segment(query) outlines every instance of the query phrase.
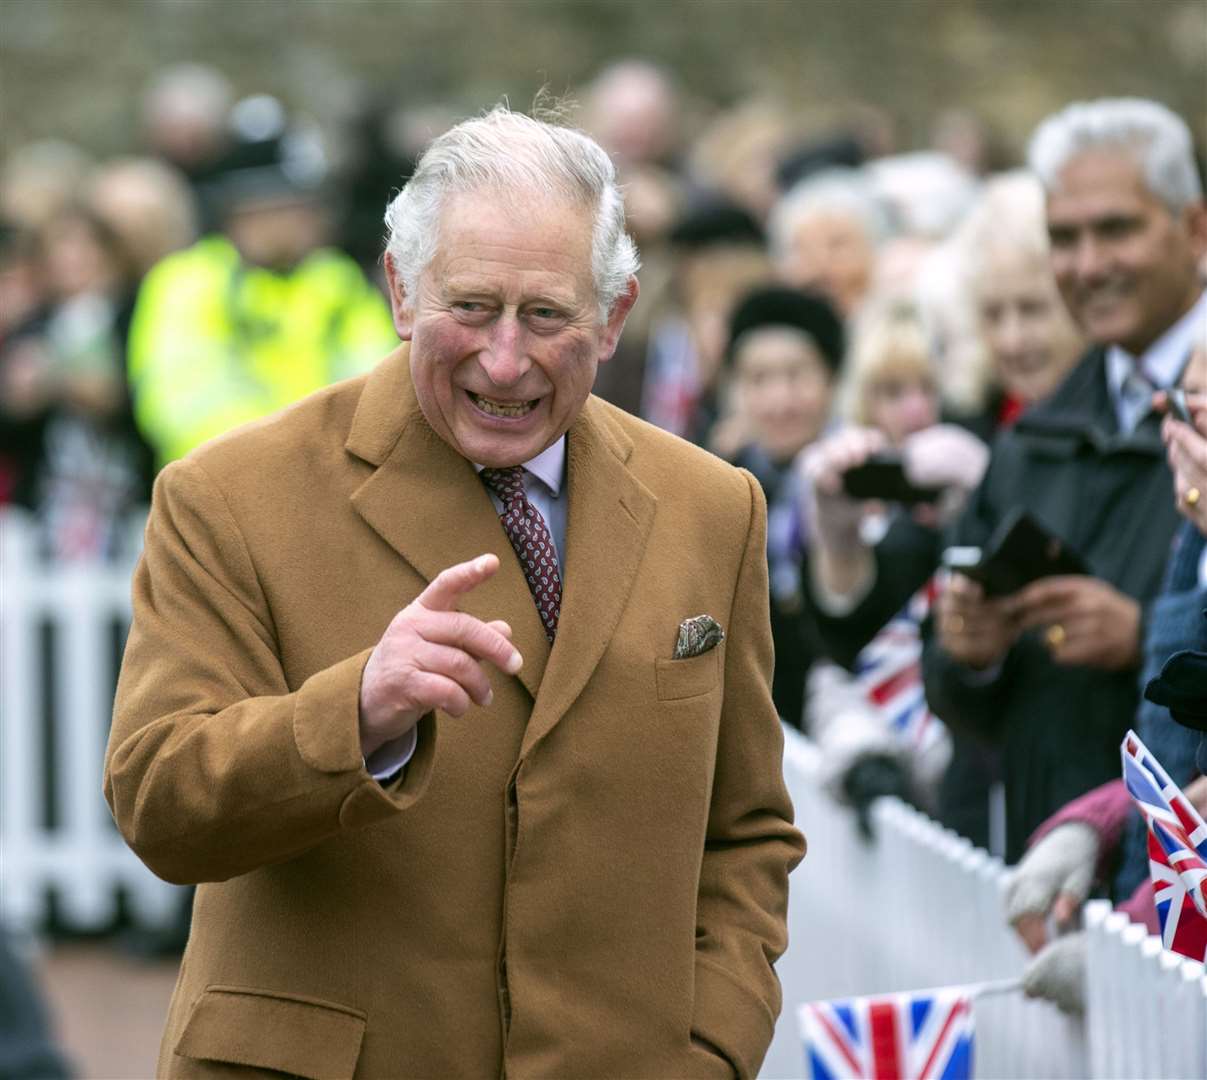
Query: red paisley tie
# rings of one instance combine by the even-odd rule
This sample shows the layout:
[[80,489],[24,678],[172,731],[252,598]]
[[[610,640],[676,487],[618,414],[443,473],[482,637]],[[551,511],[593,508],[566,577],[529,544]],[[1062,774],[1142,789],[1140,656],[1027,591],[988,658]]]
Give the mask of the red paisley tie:
[[538,510],[528,500],[525,494],[522,465],[499,469],[485,468],[479,475],[504,506],[500,519],[519,560],[549,640],[554,640],[559,618],[562,588],[556,551],[547,524]]

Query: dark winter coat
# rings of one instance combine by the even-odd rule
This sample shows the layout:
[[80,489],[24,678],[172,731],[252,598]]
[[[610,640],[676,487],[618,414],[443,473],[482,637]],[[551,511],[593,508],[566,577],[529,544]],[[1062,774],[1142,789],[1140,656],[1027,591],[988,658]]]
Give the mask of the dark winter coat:
[[[1107,382],[1104,350],[1092,349],[1050,399],[1032,408],[996,442],[987,473],[953,532],[952,543],[984,546],[1002,518],[1015,507],[1024,506],[1048,529],[1081,554],[1095,575],[1147,607],[1158,591],[1178,520],[1156,414],[1149,415],[1132,434],[1120,433]],[[931,708],[953,727],[993,739],[1001,748],[1006,789],[1008,862],[1018,859],[1029,834],[1055,809],[1118,773],[1120,739],[1134,720],[1138,699],[1137,668],[1115,671],[1054,665],[1037,632],[1029,632],[1012,647],[996,676],[988,679],[953,661],[930,639],[923,654],[926,689]]]

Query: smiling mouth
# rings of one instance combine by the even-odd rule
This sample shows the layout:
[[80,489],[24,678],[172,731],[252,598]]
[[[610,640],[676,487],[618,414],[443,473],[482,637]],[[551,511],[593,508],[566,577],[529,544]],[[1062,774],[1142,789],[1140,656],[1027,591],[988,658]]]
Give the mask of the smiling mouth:
[[539,399],[521,402],[501,402],[467,390],[466,393],[477,408],[486,414],[499,417],[514,418],[525,416],[535,408]]

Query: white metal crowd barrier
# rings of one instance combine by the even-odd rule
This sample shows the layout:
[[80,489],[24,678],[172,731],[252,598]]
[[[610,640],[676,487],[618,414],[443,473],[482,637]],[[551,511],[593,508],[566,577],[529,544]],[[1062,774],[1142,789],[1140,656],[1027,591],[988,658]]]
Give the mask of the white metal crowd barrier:
[[[129,579],[137,544],[122,563],[110,567],[52,565],[39,558],[37,529],[27,516],[6,510],[0,513],[0,918],[12,927],[32,927],[44,919],[51,890],[58,896],[60,918],[82,929],[102,928],[112,920],[119,892],[125,895],[135,917],[152,926],[170,921],[178,893],[151,875],[124,845],[110,819],[99,788],[118,658],[113,627],[124,628],[129,618]],[[882,799],[873,811],[878,840],[870,847],[858,837],[852,815],[821,790],[816,747],[790,728],[786,732],[785,775],[810,851],[792,877],[789,911],[790,947],[778,966],[785,1003],[762,1074],[768,1077],[800,1077],[805,1063],[795,1019],[798,1004],[811,1000],[1016,977],[1026,962],[1025,952],[1002,918],[1003,865],[897,800]],[[1071,1020],[1049,1005],[1011,993],[977,1001],[976,1074],[980,1077],[1207,1077],[1207,986],[1202,965],[1179,959],[1104,904],[1087,907],[1089,991],[1085,1023]]]
[[39,533],[33,520],[17,510],[0,510],[0,919],[13,928],[30,928],[44,920],[52,893],[58,899],[57,913],[63,922],[81,930],[105,928],[114,918],[119,895],[124,895],[134,917],[150,926],[168,923],[177,900],[173,888],[156,879],[125,846],[112,822],[101,792],[103,758],[109,728],[119,640],[129,619],[129,583],[135,550],[120,565],[54,564],[39,557]]
[[[873,811],[876,841],[868,846],[857,835],[853,814],[820,790],[817,748],[793,730],[786,730],[785,774],[800,826],[808,839],[808,855],[791,877],[788,950],[778,965],[785,1004],[762,1073],[765,1078],[802,1076],[804,1060],[796,1019],[797,1006],[806,1001],[1013,978],[1022,972],[1028,955],[1003,918],[1004,864],[897,800],[881,799]],[[1159,941],[1102,902],[1086,906],[1088,991],[1085,1022],[1067,1017],[1051,1005],[1011,993],[976,1000],[975,1076],[982,1078],[1137,1077],[1207,1077],[1207,989],[1202,966],[1161,950]]]

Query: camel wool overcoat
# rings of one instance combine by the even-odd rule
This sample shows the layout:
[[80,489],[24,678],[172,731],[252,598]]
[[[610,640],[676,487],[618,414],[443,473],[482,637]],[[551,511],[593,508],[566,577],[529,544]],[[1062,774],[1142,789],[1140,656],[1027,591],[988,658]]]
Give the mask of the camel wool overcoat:
[[[134,619],[120,675],[104,792],[128,844],[163,879],[198,884],[191,935],[167,1020],[158,1071],[168,1077],[651,1077],[755,1075],[770,1040],[781,1001],[773,964],[786,946],[787,875],[804,851],[781,775],[782,734],[772,703],[764,505],[751,476],[592,397],[568,431],[564,592],[558,634],[550,648],[517,559],[474,467],[434,434],[418,408],[404,345],[367,376],[337,385],[203,447],[161,473],[133,586]],[[358,742],[358,687],[366,658],[392,618],[443,568],[487,551],[500,556],[500,572],[465,597],[461,610],[510,623],[525,666],[514,678],[492,670],[494,701],[457,719],[438,713],[421,720],[416,751],[399,780],[382,785],[367,773]],[[704,613],[723,625],[724,643],[698,657],[673,659],[680,621]]]

